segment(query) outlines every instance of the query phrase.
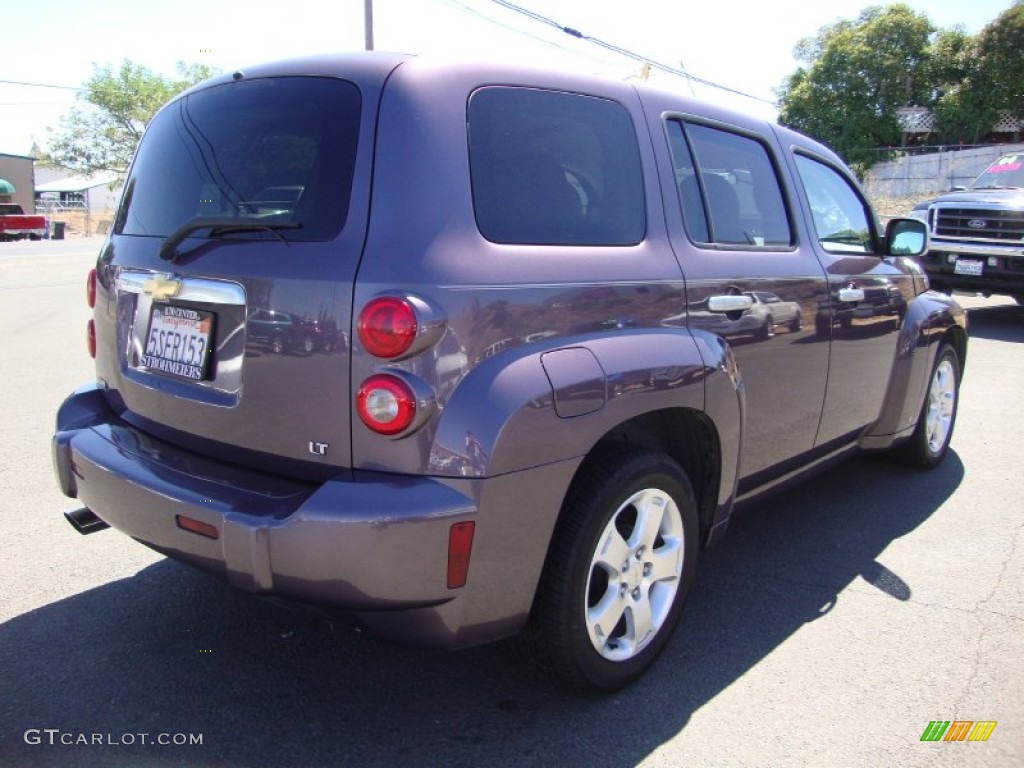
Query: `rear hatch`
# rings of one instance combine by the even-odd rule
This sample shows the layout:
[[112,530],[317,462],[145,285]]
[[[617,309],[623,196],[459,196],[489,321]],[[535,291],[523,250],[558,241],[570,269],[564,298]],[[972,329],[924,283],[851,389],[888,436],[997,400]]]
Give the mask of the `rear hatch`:
[[136,153],[112,233],[99,259],[100,299],[96,306],[97,372],[113,408],[137,427],[188,449],[261,469],[318,477],[351,465],[349,354],[352,288],[365,235],[373,144],[372,130],[381,86],[396,60],[358,59],[295,63],[221,79],[172,101],[153,119]]

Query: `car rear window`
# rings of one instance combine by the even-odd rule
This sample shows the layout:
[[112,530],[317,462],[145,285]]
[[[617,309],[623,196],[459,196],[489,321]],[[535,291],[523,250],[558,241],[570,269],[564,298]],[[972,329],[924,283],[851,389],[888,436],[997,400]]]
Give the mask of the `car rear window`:
[[645,235],[646,219],[641,162],[633,122],[627,110],[618,102],[576,94],[523,88],[493,86],[477,90],[470,99],[468,113],[471,175],[477,225],[484,237],[496,243],[605,246],[638,244]]
[[244,223],[280,224],[279,236],[296,241],[321,241],[333,239],[343,228],[349,204],[357,146],[361,99],[357,86],[345,80],[316,77],[282,77],[237,81],[200,90],[171,103],[154,118],[141,143],[129,177],[115,227],[117,234],[167,236],[187,222],[201,218],[234,219]]

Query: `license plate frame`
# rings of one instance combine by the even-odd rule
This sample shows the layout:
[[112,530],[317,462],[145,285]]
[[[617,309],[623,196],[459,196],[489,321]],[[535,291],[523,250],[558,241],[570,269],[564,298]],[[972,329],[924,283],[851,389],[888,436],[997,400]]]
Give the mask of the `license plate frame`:
[[154,303],[151,308],[143,352],[139,360],[143,368],[151,372],[193,382],[208,380],[210,376],[216,315],[211,311],[173,305]]
[[984,268],[985,263],[983,259],[975,259],[958,257],[954,266],[953,274],[968,276],[983,276]]

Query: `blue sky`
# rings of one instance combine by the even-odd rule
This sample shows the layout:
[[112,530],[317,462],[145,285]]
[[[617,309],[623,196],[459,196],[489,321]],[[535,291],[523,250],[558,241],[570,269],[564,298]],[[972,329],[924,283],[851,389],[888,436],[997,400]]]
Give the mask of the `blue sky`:
[[[176,0],[168,4],[129,0],[1,0],[4,35],[0,80],[78,87],[91,76],[93,64],[118,64],[124,57],[161,73],[172,74],[175,61],[200,62],[227,71],[257,62],[330,51],[361,50],[364,43],[363,0]],[[516,4],[594,37],[765,100],[747,99],[664,75],[654,75],[660,84],[773,118],[774,90],[796,66],[791,53],[798,40],[839,19],[852,18],[871,3],[867,0],[792,0],[782,4],[753,0],[687,3],[676,0],[637,0],[603,3],[581,0],[516,0]],[[621,78],[639,73],[640,66],[486,0],[373,0],[375,49],[507,59],[560,67],[580,68]],[[76,97],[72,90],[0,84],[0,153],[27,154],[34,138],[45,148],[49,127],[56,126]],[[1011,5],[1012,0],[912,0],[906,4],[926,14],[938,27],[961,25],[974,33]]]

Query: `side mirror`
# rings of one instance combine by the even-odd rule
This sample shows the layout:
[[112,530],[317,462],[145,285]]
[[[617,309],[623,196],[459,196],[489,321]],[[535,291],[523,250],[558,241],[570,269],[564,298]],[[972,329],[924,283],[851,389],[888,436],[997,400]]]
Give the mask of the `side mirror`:
[[928,228],[925,223],[916,219],[906,218],[896,218],[889,221],[886,228],[886,247],[885,252],[887,256],[895,256],[914,257],[922,255],[928,250],[929,242]]

